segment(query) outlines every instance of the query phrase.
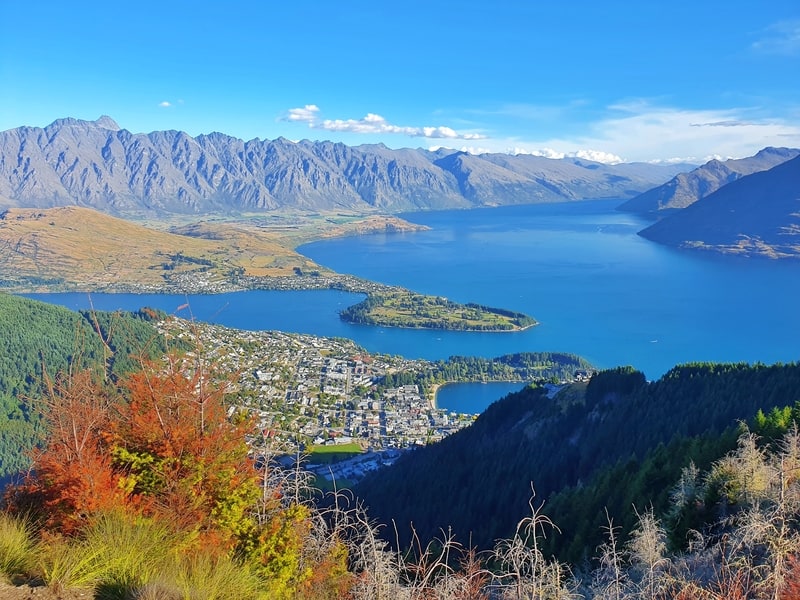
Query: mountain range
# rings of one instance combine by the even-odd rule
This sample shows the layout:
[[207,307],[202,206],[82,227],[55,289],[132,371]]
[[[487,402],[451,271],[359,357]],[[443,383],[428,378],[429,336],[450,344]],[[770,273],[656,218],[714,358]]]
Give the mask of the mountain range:
[[799,155],[800,149],[766,147],[753,156],[740,159],[731,159],[723,162],[715,159],[687,173],[680,173],[664,184],[647,191],[623,203],[618,209],[625,211],[649,214],[658,214],[685,208],[700,199],[716,191],[726,185],[743,177],[770,169]]
[[743,177],[725,186],[679,211],[669,215],[639,233],[642,237],[668,245],[686,248],[710,249],[724,253],[777,258],[789,256],[800,256],[800,155],[770,169]]
[[42,208],[77,205],[121,216],[258,212],[278,209],[379,211],[392,212],[607,198],[631,198],[687,169],[687,165],[659,165],[640,163],[609,165],[576,158],[552,159],[528,155],[485,154],[479,156],[453,150],[391,149],[379,144],[351,147],[338,142],[241,140],[221,133],[193,136],[181,131],[158,131],[146,134],[130,133],[105,115],[94,122],[65,117],[43,128],[23,126],[0,133],[0,207]]

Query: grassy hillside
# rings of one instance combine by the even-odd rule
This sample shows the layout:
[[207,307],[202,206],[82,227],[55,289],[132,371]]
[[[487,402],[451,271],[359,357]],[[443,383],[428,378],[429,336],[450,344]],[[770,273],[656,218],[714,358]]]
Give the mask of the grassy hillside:
[[90,291],[192,289],[196,291],[218,291],[237,284],[241,277],[267,277],[290,276],[299,272],[329,272],[295,252],[294,247],[302,242],[329,236],[402,229],[414,227],[394,217],[312,216],[275,222],[265,220],[208,222],[182,226],[171,233],[107,215],[93,210],[73,206],[48,209],[9,209],[0,215],[0,286],[10,291],[51,291],[73,289]]

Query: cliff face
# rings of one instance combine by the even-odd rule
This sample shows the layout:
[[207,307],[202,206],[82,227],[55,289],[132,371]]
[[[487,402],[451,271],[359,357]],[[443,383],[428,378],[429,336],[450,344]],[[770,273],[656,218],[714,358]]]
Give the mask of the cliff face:
[[764,171],[793,158],[800,154],[800,150],[796,149],[767,147],[752,157],[740,159],[734,159],[723,162],[714,159],[690,172],[679,174],[665,184],[645,192],[620,205],[619,210],[641,213],[653,213],[685,208],[730,183],[753,173]]
[[613,197],[626,198],[655,186],[677,173],[679,168],[637,164],[608,165],[579,160],[491,154],[476,156],[449,150],[389,149],[382,145],[350,147],[340,143],[303,141],[296,143],[283,139],[245,141],[219,133],[193,137],[181,131],[160,131],[139,135],[120,128],[112,119],[103,116],[95,122],[64,118],[44,128],[21,127],[0,133],[0,206],[41,208],[68,205],[84,206],[114,214],[206,213],[273,210],[287,207],[312,210],[341,209],[392,212]]

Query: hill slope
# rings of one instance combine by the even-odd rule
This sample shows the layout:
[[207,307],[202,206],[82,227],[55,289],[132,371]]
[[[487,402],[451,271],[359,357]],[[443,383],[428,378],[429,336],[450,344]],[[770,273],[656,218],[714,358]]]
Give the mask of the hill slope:
[[223,285],[240,275],[290,274],[293,265],[307,268],[315,265],[254,228],[248,230],[249,236],[237,235],[234,227],[217,231],[216,240],[168,233],[148,228],[89,209],[71,206],[46,210],[26,209],[9,209],[0,215],[0,259],[3,286],[11,289],[45,287],[51,291],[60,287],[90,291],[122,289],[153,290],[161,289],[190,276],[196,286],[204,283],[213,292],[215,284]]
[[87,208],[70,206],[45,209],[8,209],[0,213],[0,287],[13,291],[56,291],[64,289],[94,291],[127,291],[170,290],[202,293],[234,289],[241,278],[294,277],[299,272],[330,272],[295,252],[293,246],[311,238],[381,231],[401,231],[421,228],[390,216],[351,217],[339,215],[334,219],[319,215],[298,225],[286,226],[283,219],[275,227],[256,221],[232,222],[203,222],[177,228],[171,233],[150,228]]
[[678,213],[670,215],[639,233],[645,238],[668,245],[687,248],[696,248],[747,256],[763,256],[775,258],[800,256],[800,156],[767,170],[750,175],[729,184]]
[[[163,352],[164,345],[147,313],[101,313],[75,312],[62,307],[0,293],[0,373],[0,478],[27,467],[27,458],[24,453],[34,443],[37,426],[35,411],[25,402],[39,395],[44,386],[43,373],[47,372],[51,377],[71,366],[77,369],[90,367],[102,370],[104,366],[110,374],[119,374],[130,371],[137,363],[131,357],[152,350],[158,353]],[[110,358],[107,352],[113,352],[117,355]]]
[[625,211],[654,214],[664,211],[670,211],[684,208],[730,183],[742,177],[758,172],[767,170],[800,154],[800,150],[796,149],[767,147],[751,157],[724,161],[712,160],[688,173],[681,173],[666,183],[643,193],[623,203],[618,209]]
[[530,156],[483,155],[475,156],[448,150],[391,150],[380,144],[350,147],[340,143],[257,139],[246,142],[220,133],[192,137],[181,131],[161,131],[138,135],[120,128],[111,118],[103,117],[96,121],[61,119],[44,128],[22,127],[0,132],[0,206],[48,208],[75,204],[118,215],[146,216],[266,211],[289,207],[306,210],[342,210],[395,212],[422,209],[464,208],[489,205],[560,201],[604,197],[624,198],[651,188],[679,172],[679,168],[650,165],[611,165],[571,159],[556,160]]
[[[741,419],[753,418],[758,409],[793,403],[800,380],[800,365],[755,366],[698,364],[675,367],[656,382],[646,382],[643,374],[626,367],[595,374],[585,389],[568,388],[552,398],[541,388],[528,388],[494,403],[469,427],[441,441],[404,455],[393,466],[376,472],[357,485],[354,492],[364,501],[372,515],[384,523],[396,523],[401,545],[408,543],[411,523],[421,539],[430,539],[451,528],[463,544],[469,540],[480,548],[490,548],[496,538],[509,537],[526,505],[533,483],[539,500],[547,500],[558,491],[589,483],[601,469],[632,458],[641,457],[674,439],[709,434],[718,435]],[[573,526],[559,519],[559,514],[548,513],[558,525]],[[649,498],[637,498],[638,506],[646,506]],[[674,482],[661,481],[661,492]],[[596,513],[581,517],[595,521]]]

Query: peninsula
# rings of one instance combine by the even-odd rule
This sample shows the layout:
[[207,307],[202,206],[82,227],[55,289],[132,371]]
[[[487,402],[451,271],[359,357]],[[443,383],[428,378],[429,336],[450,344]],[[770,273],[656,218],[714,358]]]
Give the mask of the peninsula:
[[133,222],[83,207],[71,206],[46,209],[9,209],[0,214],[0,289],[11,293],[80,291],[85,292],[209,294],[252,289],[292,290],[335,289],[366,294],[367,300],[342,312],[342,318],[351,322],[396,327],[451,329],[470,331],[515,331],[536,324],[535,319],[519,313],[472,304],[462,304],[334,272],[299,254],[294,248],[304,243],[329,237],[384,232],[418,231],[425,228],[389,215],[345,213],[300,213],[277,215],[242,215],[192,223],[172,219],[154,224]]
[[469,303],[465,305],[459,304],[442,297],[426,296],[405,290],[395,290],[388,293],[383,292],[369,295],[365,300],[340,312],[342,319],[352,323],[397,327],[482,331],[520,331],[538,324],[533,318],[521,313]]

